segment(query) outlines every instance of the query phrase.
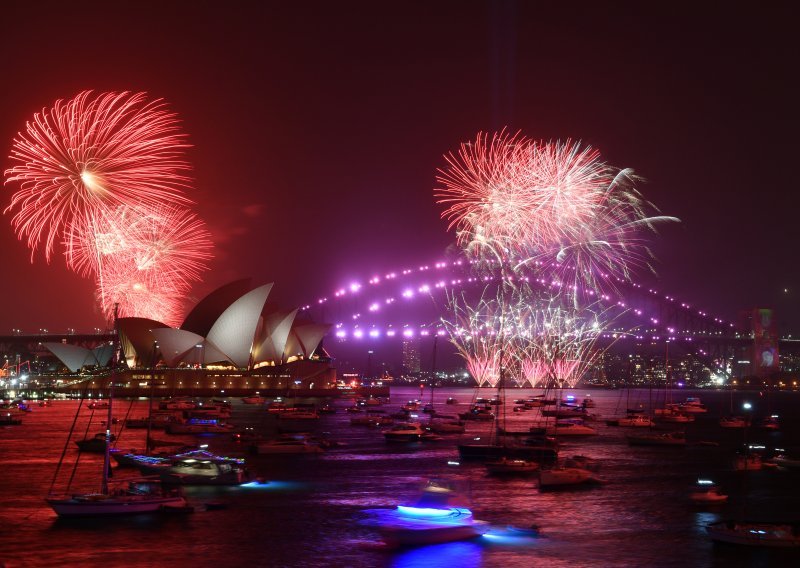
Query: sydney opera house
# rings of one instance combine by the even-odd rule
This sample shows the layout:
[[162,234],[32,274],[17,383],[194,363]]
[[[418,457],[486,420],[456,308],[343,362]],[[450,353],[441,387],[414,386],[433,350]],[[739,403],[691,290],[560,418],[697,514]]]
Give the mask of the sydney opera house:
[[[267,395],[299,395],[310,396],[330,394],[336,387],[336,373],[321,343],[331,325],[313,322],[298,315],[298,310],[279,307],[268,301],[272,283],[252,288],[249,278],[233,282],[212,292],[191,310],[179,328],[173,328],[154,320],[130,317],[119,319],[117,325],[122,357],[126,365],[120,364],[114,380],[115,391],[121,396],[144,394],[152,388],[160,396],[179,394],[202,396],[262,394]],[[93,349],[56,342],[43,344],[70,371],[72,380],[64,381],[62,388],[105,392],[110,374],[104,370],[112,355],[112,344],[106,343]]]

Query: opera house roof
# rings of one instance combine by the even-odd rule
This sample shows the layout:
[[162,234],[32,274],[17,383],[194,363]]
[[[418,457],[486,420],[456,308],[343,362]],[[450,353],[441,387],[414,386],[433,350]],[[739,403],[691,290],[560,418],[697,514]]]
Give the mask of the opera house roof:
[[[180,328],[174,328],[150,319],[130,317],[118,319],[118,329],[121,347],[130,367],[148,367],[160,358],[169,366],[221,364],[241,369],[250,369],[265,365],[275,365],[312,357],[331,326],[297,318],[298,309],[287,309],[268,305],[267,300],[273,286],[272,282],[252,289],[248,278],[222,286],[205,297],[190,311]],[[104,345],[94,350],[60,343],[47,343],[46,347],[74,373],[88,365],[106,365],[111,356],[111,345]]]

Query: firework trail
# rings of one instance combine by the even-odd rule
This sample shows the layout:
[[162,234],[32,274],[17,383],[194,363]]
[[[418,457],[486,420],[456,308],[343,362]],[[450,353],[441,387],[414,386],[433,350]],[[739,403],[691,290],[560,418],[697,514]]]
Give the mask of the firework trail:
[[61,100],[37,113],[13,142],[11,158],[15,165],[6,171],[6,183],[15,183],[19,186],[5,212],[13,212],[12,224],[20,240],[27,239],[32,258],[41,247],[48,263],[58,243],[62,244],[67,266],[86,277],[93,277],[97,284],[97,295],[102,309],[109,318],[117,301],[123,315],[148,317],[166,322],[178,322],[181,300],[206,268],[206,261],[211,258],[211,239],[205,225],[188,210],[189,166],[183,155],[188,145],[176,119],[161,100],[148,101],[145,93],[94,93],[86,90],[68,101]]

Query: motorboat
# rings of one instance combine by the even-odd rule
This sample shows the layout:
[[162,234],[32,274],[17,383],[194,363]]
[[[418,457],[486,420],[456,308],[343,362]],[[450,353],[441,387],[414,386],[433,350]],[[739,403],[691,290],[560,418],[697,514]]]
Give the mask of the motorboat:
[[108,402],[104,401],[103,402],[95,401],[96,402],[91,402],[87,404],[87,408],[91,410],[94,410],[107,409],[109,405]]
[[750,546],[777,548],[792,548],[800,546],[800,528],[797,524],[725,520],[710,524],[706,528],[710,538],[716,542]]
[[400,505],[387,516],[379,527],[384,542],[391,547],[413,546],[437,544],[470,539],[484,534],[489,526],[485,523],[474,519],[472,513],[458,494],[449,485],[439,482],[429,482],[422,490],[419,498],[412,505]]
[[696,488],[690,495],[690,499],[694,502],[700,504],[719,504],[727,502],[728,498],[728,495],[722,494],[717,486],[712,481],[704,479],[699,479]]
[[426,432],[418,422],[410,422],[396,425],[384,432],[384,436],[387,442],[404,442],[417,441],[422,439]]
[[144,479],[126,480],[127,486],[104,493],[97,493],[62,495],[49,495],[45,500],[59,516],[66,517],[89,516],[111,516],[161,512],[176,508],[188,507],[186,501],[180,489],[165,487],[160,481]]
[[685,433],[680,431],[672,431],[674,432],[659,433],[653,432],[632,434],[628,434],[627,438],[629,445],[644,446],[658,446],[685,447],[686,443]]
[[490,461],[485,463],[487,471],[490,475],[503,476],[518,476],[531,475],[537,472],[540,467],[537,462],[519,459],[511,459],[503,457],[496,461]]
[[545,489],[599,483],[600,479],[592,471],[578,467],[567,467],[562,465],[553,468],[543,469],[539,472],[539,489]]
[[446,400],[445,404],[450,405],[455,405],[459,404],[459,401],[456,399],[452,397],[450,397]]
[[744,417],[740,416],[733,416],[729,417],[723,417],[719,419],[719,425],[724,428],[744,428],[748,426],[748,421]]

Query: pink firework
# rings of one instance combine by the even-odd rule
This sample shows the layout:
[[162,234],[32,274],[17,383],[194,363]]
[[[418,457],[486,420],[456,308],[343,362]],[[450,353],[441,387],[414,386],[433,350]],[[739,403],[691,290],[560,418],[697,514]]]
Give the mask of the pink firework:
[[114,209],[119,206],[154,206],[162,203],[189,202],[184,193],[190,179],[184,173],[190,169],[182,154],[187,145],[174,114],[167,111],[162,100],[148,101],[144,93],[104,93],[96,95],[85,90],[69,101],[58,100],[51,109],[45,108],[26,124],[26,131],[15,138],[10,158],[17,164],[6,171],[6,183],[17,182],[19,186],[6,210],[15,212],[12,222],[20,239],[26,238],[33,254],[42,244],[48,262],[60,235],[74,231],[73,225],[86,225],[90,216],[104,209]]
[[559,272],[566,268],[572,269],[578,282],[593,287],[612,276],[628,278],[629,267],[647,264],[649,254],[640,237],[642,230],[652,230],[654,223],[675,218],[646,216],[651,204],[642,200],[632,183],[635,178],[630,170],[619,171],[601,161],[599,152],[571,141],[561,142],[533,141],[519,134],[510,135],[504,131],[491,135],[479,134],[474,142],[462,144],[457,154],[445,156],[448,167],[439,171],[435,193],[439,203],[446,206],[443,216],[456,231],[459,244],[469,253],[481,259],[499,261],[513,268],[535,262],[541,265],[557,265]]
[[[68,234],[67,261],[72,268],[84,275],[96,274],[99,300],[107,316],[111,314],[115,303],[119,304],[124,315],[147,317],[168,323],[178,322],[182,299],[206,268],[205,262],[211,258],[212,244],[204,223],[186,208],[164,205],[152,208],[134,207],[118,207],[115,211],[107,210],[91,217],[87,226],[81,227],[77,234]],[[153,313],[160,313],[160,317],[153,317]]]

